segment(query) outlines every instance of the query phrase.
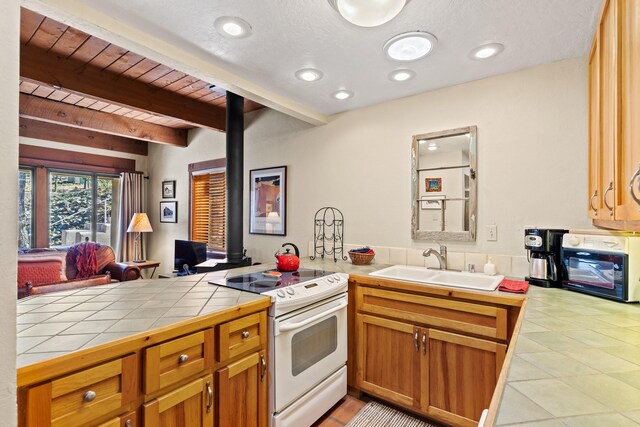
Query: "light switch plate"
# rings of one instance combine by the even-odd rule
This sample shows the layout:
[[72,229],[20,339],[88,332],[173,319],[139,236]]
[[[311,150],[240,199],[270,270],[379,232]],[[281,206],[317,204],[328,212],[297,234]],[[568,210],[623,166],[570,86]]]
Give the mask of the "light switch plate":
[[487,241],[497,241],[497,225],[487,225],[486,228]]

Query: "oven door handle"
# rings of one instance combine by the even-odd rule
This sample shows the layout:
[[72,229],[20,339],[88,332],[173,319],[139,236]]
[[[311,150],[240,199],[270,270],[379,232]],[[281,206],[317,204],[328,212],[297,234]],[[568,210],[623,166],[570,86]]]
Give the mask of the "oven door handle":
[[347,301],[341,303],[334,308],[324,312],[318,314],[311,317],[300,322],[292,323],[287,323],[281,324],[278,328],[280,332],[287,332],[293,330],[298,329],[315,321],[319,319],[341,310],[347,307],[348,303]]

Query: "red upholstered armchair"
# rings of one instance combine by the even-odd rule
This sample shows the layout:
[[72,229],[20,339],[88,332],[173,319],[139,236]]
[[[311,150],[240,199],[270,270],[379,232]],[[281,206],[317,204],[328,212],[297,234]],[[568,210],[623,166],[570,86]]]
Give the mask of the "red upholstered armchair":
[[[131,266],[125,263],[116,262],[114,252],[111,246],[85,242],[65,248],[57,249],[33,249],[22,252],[18,256],[18,298],[36,294],[111,283],[113,281],[124,281],[135,280],[140,277],[140,269],[136,266]],[[92,269],[88,270],[82,266],[79,274],[78,267],[79,253],[84,253],[86,249],[91,249],[92,263]]]

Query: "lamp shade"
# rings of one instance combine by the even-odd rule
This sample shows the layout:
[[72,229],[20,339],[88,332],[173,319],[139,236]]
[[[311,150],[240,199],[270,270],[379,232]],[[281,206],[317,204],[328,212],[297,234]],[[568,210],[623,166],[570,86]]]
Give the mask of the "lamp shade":
[[127,232],[142,232],[140,233],[149,232],[153,232],[150,222],[146,213],[134,213],[134,214],[128,227]]

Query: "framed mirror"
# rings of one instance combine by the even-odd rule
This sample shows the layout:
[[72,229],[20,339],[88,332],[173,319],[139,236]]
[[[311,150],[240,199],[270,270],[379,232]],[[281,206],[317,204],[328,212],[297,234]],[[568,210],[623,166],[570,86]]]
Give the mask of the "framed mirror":
[[470,126],[445,131],[414,135],[411,150],[412,174],[412,239],[417,240],[448,241],[476,241],[477,200],[477,126]]

